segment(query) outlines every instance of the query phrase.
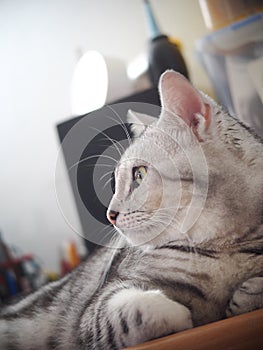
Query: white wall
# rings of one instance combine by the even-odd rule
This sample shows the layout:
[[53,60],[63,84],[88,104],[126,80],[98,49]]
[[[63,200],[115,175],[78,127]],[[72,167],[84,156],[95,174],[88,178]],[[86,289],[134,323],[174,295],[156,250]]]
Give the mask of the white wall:
[[[0,158],[1,164],[0,181],[0,228],[6,240],[19,246],[26,252],[33,252],[43,260],[48,269],[58,269],[58,248],[64,239],[71,238],[78,240],[77,236],[65,222],[57,206],[54,185],[54,176],[58,145],[55,124],[70,116],[70,83],[74,67],[80,51],[84,52],[88,49],[95,49],[108,56],[120,58],[127,62],[133,58],[145,48],[147,35],[142,4],[141,0],[103,0],[97,1],[85,0],[0,0],[0,99],[1,116],[0,139]],[[183,43],[186,60],[190,68],[192,80],[200,87],[209,91],[210,86],[204,73],[194,57],[194,40],[206,32],[199,9],[197,0],[152,0],[152,4],[163,31],[180,39]],[[68,206],[71,211],[75,210],[66,176],[60,179],[68,194]]]

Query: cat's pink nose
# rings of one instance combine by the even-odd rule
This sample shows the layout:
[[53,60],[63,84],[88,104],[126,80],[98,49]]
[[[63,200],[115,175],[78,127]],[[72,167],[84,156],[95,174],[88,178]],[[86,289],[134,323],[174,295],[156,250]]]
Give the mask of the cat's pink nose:
[[107,217],[111,224],[114,225],[116,224],[116,220],[118,215],[119,215],[119,212],[118,212],[111,210],[107,213]]

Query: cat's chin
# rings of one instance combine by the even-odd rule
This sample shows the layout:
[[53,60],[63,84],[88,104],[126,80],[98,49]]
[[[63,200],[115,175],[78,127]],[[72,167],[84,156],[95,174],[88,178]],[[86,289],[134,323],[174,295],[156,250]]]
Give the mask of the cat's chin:
[[163,234],[159,232],[154,232],[151,230],[144,230],[136,228],[131,228],[123,230],[117,228],[117,231],[124,237],[127,242],[129,246],[149,246],[154,247],[158,245],[157,243],[160,239],[160,236]]
[[[130,247],[131,246],[137,247],[140,246],[146,248],[152,248],[159,247],[175,239],[174,235],[171,237],[168,232],[164,231],[161,232],[156,230],[144,229],[130,229],[132,228],[123,230],[117,229],[123,238],[124,237]],[[179,237],[176,238],[179,239]]]

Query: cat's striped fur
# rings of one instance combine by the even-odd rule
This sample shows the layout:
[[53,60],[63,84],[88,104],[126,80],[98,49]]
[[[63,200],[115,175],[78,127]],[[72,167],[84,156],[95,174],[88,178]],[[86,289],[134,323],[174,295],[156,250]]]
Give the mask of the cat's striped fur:
[[[140,303],[136,303],[132,295],[128,295],[128,299],[113,310],[110,306],[113,298],[124,290],[134,289],[143,291],[160,290],[169,298],[185,305],[191,312],[191,316],[194,326],[224,318],[231,299],[234,293],[250,275],[250,265],[252,259],[259,267],[255,274],[262,274],[262,265],[263,243],[262,239],[255,243],[257,247],[257,252],[252,248],[244,249],[238,245],[230,250],[214,251],[204,245],[195,250],[185,246],[179,246],[171,244],[145,252],[134,249],[125,249],[116,254],[108,279],[102,289],[96,290],[111,252],[103,249],[78,268],[70,275],[55,283],[48,285],[41,290],[9,310],[1,317],[6,321],[1,321],[1,349],[117,349],[130,345],[135,336],[138,343],[148,339],[178,331],[191,326],[191,320],[185,320],[182,325],[176,323],[176,314],[175,319],[168,329],[160,329],[167,315],[162,314],[163,309],[155,310],[154,299],[148,298],[151,304],[145,309],[147,301],[143,299],[145,304],[140,309]],[[130,302],[128,311],[124,306]],[[128,337],[132,332],[132,340]]]
[[[226,146],[225,152],[243,162],[244,174],[240,174],[242,181],[237,180],[230,186],[241,186],[244,177],[249,178],[246,184],[253,181],[256,192],[253,196],[255,203],[250,204],[249,192],[246,193],[247,199],[240,208],[234,197],[239,191],[230,194],[230,188],[218,198],[222,201],[226,195],[231,204],[226,203],[227,212],[219,207],[213,208],[213,203],[217,201],[218,189],[213,182],[219,168],[213,170],[213,157],[218,154],[214,145],[210,142],[203,146],[207,157],[211,159],[210,179],[205,219],[201,216],[185,236],[177,232],[178,228],[176,224],[168,227],[158,237],[136,247],[133,240],[138,238],[131,234],[133,228],[130,220],[125,222],[128,210],[124,216],[116,220],[116,227],[126,236],[131,245],[116,251],[111,249],[101,248],[69,275],[58,281],[46,286],[17,304],[2,310],[0,317],[0,350],[64,349],[66,350],[89,349],[119,349],[161,336],[263,307],[263,181],[262,177],[263,143],[238,122],[215,110],[216,128],[222,139],[217,141],[220,147],[222,140]],[[171,88],[169,80],[181,81],[182,77],[167,72],[161,90],[163,105],[167,108],[165,92]],[[128,181],[129,176],[122,176],[120,168],[116,173],[116,196],[120,192],[123,196],[125,191],[118,182]],[[117,204],[125,205],[125,199],[119,195],[119,203],[114,198],[108,210],[121,211]],[[207,126],[202,130],[194,130],[200,140],[206,138]],[[131,148],[123,159],[127,162],[130,151],[132,155],[142,151]],[[141,211],[138,217],[133,213],[133,221],[144,220]],[[152,204],[157,197],[150,197],[145,206]],[[243,217],[238,218],[243,207],[246,226],[243,222]],[[151,137],[151,130],[147,130],[143,138]],[[193,185],[185,176],[185,187]],[[227,167],[223,167],[221,173],[224,178]],[[219,232],[222,226],[226,232],[220,236]],[[252,178],[253,171],[259,171]],[[221,185],[222,192],[227,190]],[[250,209],[249,218],[245,217]],[[232,226],[237,230],[232,233]],[[238,180],[239,171],[235,175]],[[214,217],[210,215],[214,209]],[[249,166],[255,170],[249,171]],[[241,191],[246,192],[245,186]]]

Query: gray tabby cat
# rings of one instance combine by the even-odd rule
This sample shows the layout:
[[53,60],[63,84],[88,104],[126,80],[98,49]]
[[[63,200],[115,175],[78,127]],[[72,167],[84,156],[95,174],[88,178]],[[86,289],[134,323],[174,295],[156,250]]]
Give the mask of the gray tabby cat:
[[129,118],[135,122],[133,128],[135,138],[122,157],[115,171],[116,190],[108,209],[108,218],[128,243],[123,249],[115,250],[102,248],[70,274],[58,281],[47,285],[15,305],[2,310],[0,322],[0,349],[119,349],[155,338],[263,307],[263,142],[243,125],[222,111],[220,107],[193,87],[184,77],[172,71],[168,71],[161,77],[159,89],[163,109],[158,120],[131,112]]

